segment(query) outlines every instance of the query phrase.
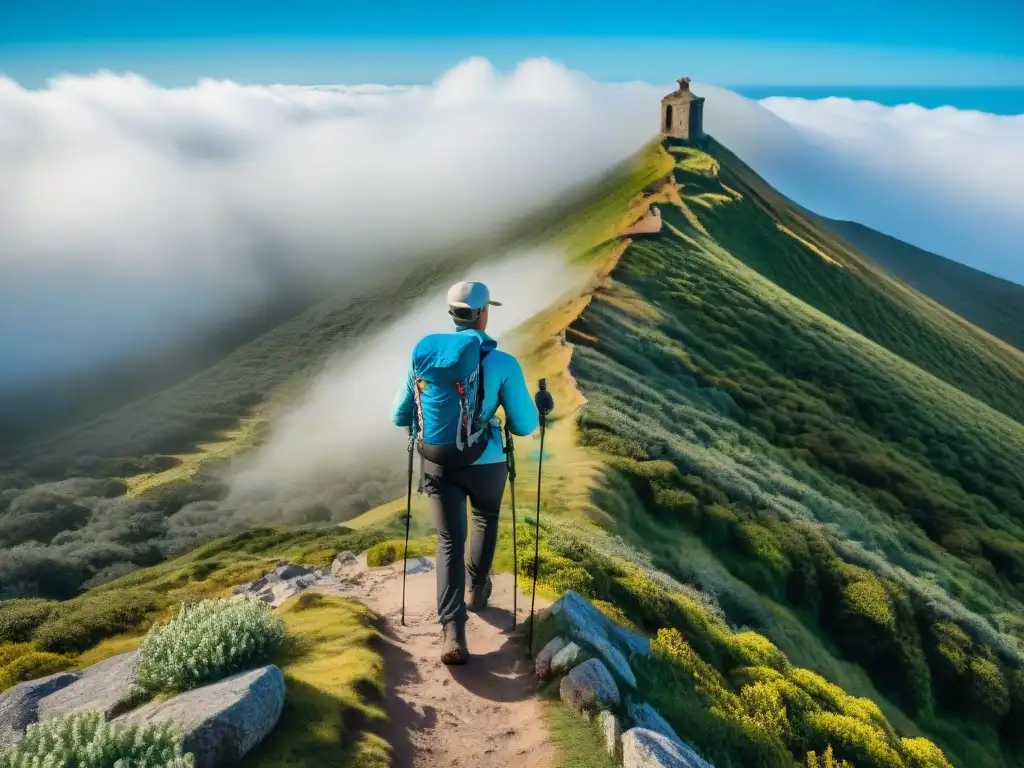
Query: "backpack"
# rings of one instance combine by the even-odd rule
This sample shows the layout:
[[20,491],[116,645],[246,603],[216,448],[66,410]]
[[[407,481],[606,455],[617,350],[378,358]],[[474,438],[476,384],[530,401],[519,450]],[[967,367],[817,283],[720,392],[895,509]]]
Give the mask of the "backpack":
[[465,467],[473,463],[483,454],[490,436],[490,424],[480,420],[480,410],[483,397],[483,360],[489,351],[482,349],[481,340],[476,334],[465,332],[431,334],[423,338],[413,350],[412,368],[418,427],[417,444],[420,455],[426,460],[447,468]]

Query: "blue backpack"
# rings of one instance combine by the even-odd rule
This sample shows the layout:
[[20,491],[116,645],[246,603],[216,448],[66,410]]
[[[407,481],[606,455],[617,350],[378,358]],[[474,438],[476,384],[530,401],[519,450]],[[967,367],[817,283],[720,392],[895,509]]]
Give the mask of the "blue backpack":
[[483,359],[489,351],[483,349],[479,337],[471,332],[431,334],[425,337],[414,348],[412,358],[413,381],[417,415],[417,445],[422,458],[443,467],[455,468],[471,465],[483,454],[490,436],[489,424],[481,421],[480,409],[483,397]]

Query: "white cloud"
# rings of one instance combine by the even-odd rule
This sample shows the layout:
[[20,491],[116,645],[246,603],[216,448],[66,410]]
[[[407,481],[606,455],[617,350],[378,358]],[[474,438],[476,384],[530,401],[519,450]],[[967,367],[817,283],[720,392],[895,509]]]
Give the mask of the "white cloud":
[[306,286],[355,290],[359,281],[414,258],[486,233],[543,205],[633,153],[654,131],[644,88],[599,84],[545,60],[524,61],[511,75],[499,76],[488,62],[474,58],[453,69],[431,87],[245,87],[229,82],[202,81],[192,88],[163,89],[135,76],[64,77],[35,92],[0,77],[0,360],[0,383],[42,372],[56,372],[162,342],[231,315],[274,292],[286,276]]
[[[0,387],[34,373],[59,372],[165,342],[241,312],[287,283],[357,292],[362,281],[429,252],[442,251],[531,211],[632,153],[657,130],[657,104],[667,85],[599,83],[544,59],[526,61],[502,77],[482,58],[462,62],[430,87],[346,86],[244,86],[222,81],[202,81],[190,88],[164,89],[134,76],[61,77],[34,91],[0,77],[0,360]],[[706,101],[707,128],[783,192],[824,215],[853,219],[993,273],[1024,281],[1020,244],[1024,239],[1024,118],[830,100],[769,99],[759,104],[717,87],[693,84]]]
[[822,215],[858,221],[918,246],[991,273],[1024,283],[1024,155],[1024,116],[1003,116],[951,108],[928,109],[915,105],[889,107],[872,102],[835,98],[813,101],[791,98],[771,98],[756,103],[719,88],[701,85],[698,92],[707,97],[706,118],[708,131],[722,141],[782,192]]

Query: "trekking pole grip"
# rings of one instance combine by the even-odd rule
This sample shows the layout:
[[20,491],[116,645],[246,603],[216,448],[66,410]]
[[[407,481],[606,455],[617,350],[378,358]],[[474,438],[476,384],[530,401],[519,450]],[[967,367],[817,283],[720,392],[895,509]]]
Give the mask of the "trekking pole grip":
[[554,406],[553,397],[547,389],[546,381],[545,377],[538,380],[538,390],[535,395],[534,400],[540,419],[540,423],[544,426],[548,414],[553,410]]

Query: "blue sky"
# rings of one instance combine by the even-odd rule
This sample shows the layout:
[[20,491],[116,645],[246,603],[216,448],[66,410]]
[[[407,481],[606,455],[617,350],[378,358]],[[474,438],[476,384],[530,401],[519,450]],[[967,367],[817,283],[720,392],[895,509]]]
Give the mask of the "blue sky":
[[505,69],[527,56],[546,55],[601,79],[667,81],[684,71],[696,79],[725,84],[1024,85],[1024,5],[1018,0],[865,0],[859,2],[727,0],[703,4],[692,15],[685,4],[628,4],[606,0],[518,0],[509,3],[449,2],[331,2],[327,0],[147,0],[0,0],[0,71],[32,87],[60,71],[133,70],[167,85],[186,84],[206,75],[246,81],[427,83],[460,59],[479,53]]

